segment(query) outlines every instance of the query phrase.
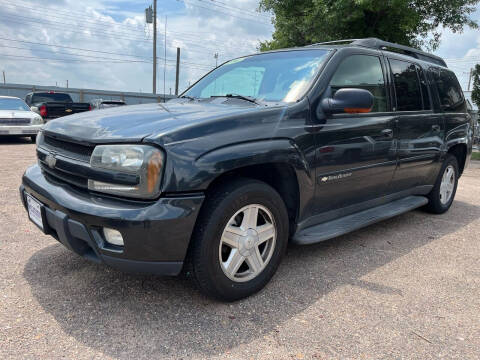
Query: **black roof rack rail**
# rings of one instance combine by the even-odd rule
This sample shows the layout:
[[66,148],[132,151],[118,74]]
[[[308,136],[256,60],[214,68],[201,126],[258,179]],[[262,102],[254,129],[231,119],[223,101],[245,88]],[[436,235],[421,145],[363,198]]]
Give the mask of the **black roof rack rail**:
[[367,38],[363,39],[350,39],[333,41],[318,43],[309,46],[324,45],[332,45],[346,43],[353,45],[365,47],[380,50],[399,52],[405,55],[413,57],[423,61],[430,62],[444,67],[448,67],[446,63],[442,58],[432,54],[430,54],[414,48],[385,41],[375,38]]

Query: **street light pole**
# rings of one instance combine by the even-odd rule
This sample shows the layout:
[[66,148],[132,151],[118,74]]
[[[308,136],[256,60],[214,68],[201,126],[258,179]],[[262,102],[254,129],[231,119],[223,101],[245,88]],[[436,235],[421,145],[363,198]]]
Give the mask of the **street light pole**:
[[157,40],[157,0],[154,0],[153,17],[153,94],[156,94],[157,90],[156,89],[157,67],[157,56],[156,52]]

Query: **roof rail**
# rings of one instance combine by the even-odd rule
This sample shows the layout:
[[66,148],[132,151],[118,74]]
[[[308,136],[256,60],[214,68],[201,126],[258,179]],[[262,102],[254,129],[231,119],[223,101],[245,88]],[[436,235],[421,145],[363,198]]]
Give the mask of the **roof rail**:
[[363,39],[352,39],[333,41],[314,44],[309,46],[322,45],[331,45],[344,43],[348,43],[352,45],[360,46],[380,50],[384,50],[388,51],[399,52],[405,55],[413,57],[424,61],[433,63],[442,66],[447,67],[446,62],[442,58],[432,54],[430,54],[414,48],[385,41],[375,38],[367,38]]

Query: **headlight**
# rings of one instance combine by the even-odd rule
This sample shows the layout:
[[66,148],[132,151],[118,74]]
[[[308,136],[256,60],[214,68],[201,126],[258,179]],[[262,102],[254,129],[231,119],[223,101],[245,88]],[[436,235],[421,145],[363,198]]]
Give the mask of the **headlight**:
[[40,125],[44,124],[43,118],[41,116],[38,116],[34,117],[31,121],[31,125]]
[[137,175],[139,180],[137,184],[128,185],[108,183],[94,180],[88,180],[88,188],[91,190],[130,197],[146,199],[153,199],[159,195],[164,162],[164,155],[160,150],[154,147],[146,145],[102,145],[96,146],[91,157],[90,164],[92,168],[104,169],[113,172]]

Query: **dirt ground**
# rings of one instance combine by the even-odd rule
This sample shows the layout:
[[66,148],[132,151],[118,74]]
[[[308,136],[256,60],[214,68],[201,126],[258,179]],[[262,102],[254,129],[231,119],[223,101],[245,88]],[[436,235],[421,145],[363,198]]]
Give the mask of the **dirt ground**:
[[90,263],[65,249],[53,239],[43,235],[28,219],[19,199],[18,189],[24,169],[35,161],[35,146],[26,140],[0,140],[0,359],[202,359],[206,358],[233,359],[480,359],[480,163],[473,163],[461,179],[456,199],[449,213],[437,216],[415,211],[316,246],[290,248],[277,274],[264,291],[248,299],[232,304],[214,302],[200,295],[186,279],[131,275]]

